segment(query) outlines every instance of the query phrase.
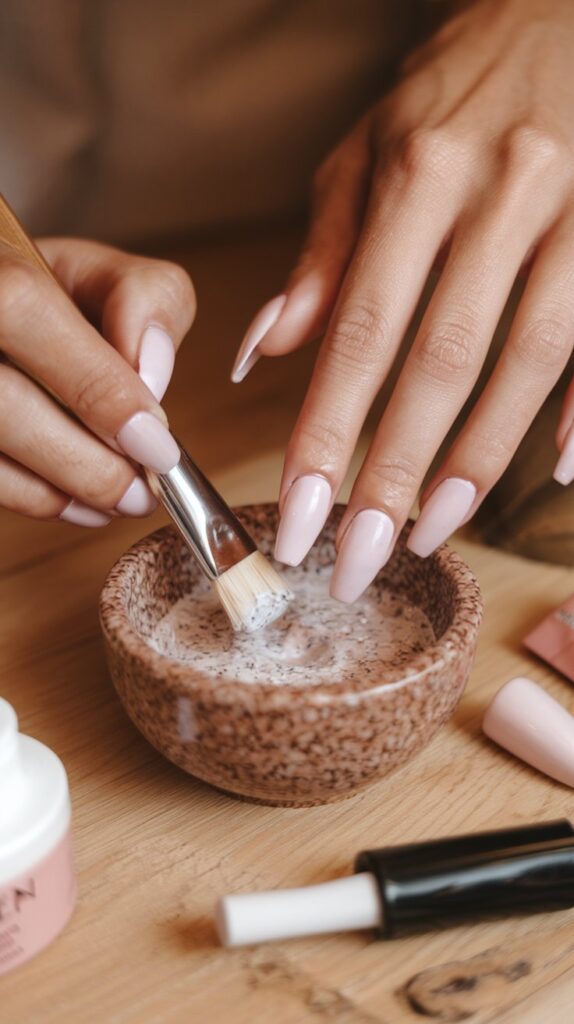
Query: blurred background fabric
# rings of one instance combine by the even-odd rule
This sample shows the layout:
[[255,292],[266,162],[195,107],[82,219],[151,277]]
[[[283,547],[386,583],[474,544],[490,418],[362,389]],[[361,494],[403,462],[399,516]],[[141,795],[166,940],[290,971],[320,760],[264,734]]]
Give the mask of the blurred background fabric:
[[288,216],[304,207],[313,168],[385,87],[416,30],[420,0],[129,0],[4,0],[0,4],[0,169],[2,189],[22,219],[35,233],[68,233],[127,243],[229,224]]

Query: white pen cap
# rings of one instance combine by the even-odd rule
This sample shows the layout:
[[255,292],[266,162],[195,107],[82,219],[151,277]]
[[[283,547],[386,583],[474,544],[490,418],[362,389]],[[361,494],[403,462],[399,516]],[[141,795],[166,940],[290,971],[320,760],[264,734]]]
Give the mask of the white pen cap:
[[218,903],[216,913],[216,925],[220,941],[226,946],[238,946],[292,937],[381,927],[382,912],[378,886],[372,874],[364,872],[314,886],[225,896]]

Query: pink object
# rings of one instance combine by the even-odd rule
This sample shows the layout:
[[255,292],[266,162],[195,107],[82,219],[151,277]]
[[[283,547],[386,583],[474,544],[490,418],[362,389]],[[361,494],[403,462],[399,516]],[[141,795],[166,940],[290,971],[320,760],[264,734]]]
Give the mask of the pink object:
[[438,485],[425,503],[407,541],[407,547],[416,554],[422,557],[427,557],[451,535],[464,521],[476,497],[476,487],[469,481],[458,478],[447,478]]
[[527,648],[545,660],[574,683],[574,593],[564,603],[549,615],[532,631],[524,638],[524,643]]
[[483,729],[487,736],[533,767],[567,785],[574,787],[574,717],[532,680],[525,677],[516,677],[505,684],[494,698],[487,710],[483,723]]
[[574,479],[574,425],[573,423],[566,435],[562,446],[561,453],[555,468],[553,476],[556,481],[563,485],[569,485]]
[[287,495],[281,515],[275,547],[275,558],[282,563],[294,566],[299,564],[306,555],[319,535],[329,513],[332,501],[332,493],[330,485],[322,476],[306,475],[296,479]]
[[257,349],[264,337],[277,321],[282,311],[286,301],[286,296],[282,294],[275,297],[264,306],[255,317],[247,331],[239,350],[232,370],[231,379],[233,383],[240,383],[248,374],[260,357]]
[[133,415],[118,432],[116,440],[127,456],[158,473],[166,473],[179,463],[180,453],[178,445],[168,430],[158,418],[151,413],[142,411]]
[[121,499],[116,505],[116,509],[121,515],[139,517],[148,515],[156,508],[158,503],[145,482],[141,477],[136,476],[127,489]]
[[163,329],[155,325],[149,325],[143,335],[140,348],[138,371],[139,376],[159,403],[163,397],[169,384],[173,371],[175,359],[175,349],[171,338]]
[[72,855],[71,835],[69,830],[57,845],[39,862],[6,885],[0,887],[0,907],[2,911],[0,922],[0,976],[34,956],[52,942],[64,928],[72,914],[75,905],[76,889]]
[[366,509],[356,513],[344,535],[331,580],[330,591],[331,596],[342,602],[349,603],[355,601],[372,581],[389,558],[394,531],[394,525],[390,517],[380,510]]
[[49,944],[65,926],[74,909],[76,893],[70,834],[70,806],[67,779],[63,765],[54,753],[38,741],[18,733],[16,716],[11,706],[0,698],[0,975],[25,962]]
[[92,508],[72,499],[60,514],[59,518],[72,524],[92,528],[105,526],[112,520],[108,514]]

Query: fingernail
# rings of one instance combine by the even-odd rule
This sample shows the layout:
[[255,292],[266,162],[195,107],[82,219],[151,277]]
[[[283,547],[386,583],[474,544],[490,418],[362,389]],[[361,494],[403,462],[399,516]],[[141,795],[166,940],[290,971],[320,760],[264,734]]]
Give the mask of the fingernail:
[[496,695],[486,711],[483,723],[483,729],[487,736],[522,760],[544,773],[570,786],[574,786],[574,718],[570,713],[533,681],[525,677],[516,677],[505,684]]
[[460,526],[471,508],[476,496],[476,487],[469,481],[458,478],[447,478],[438,485],[424,505],[407,541],[407,547],[416,554],[422,557],[427,557],[440,545]]
[[330,586],[330,593],[333,598],[346,603],[353,603],[372,581],[389,557],[394,530],[394,525],[390,517],[380,510],[366,509],[356,513],[344,535],[334,568]]
[[60,519],[79,526],[90,527],[101,527],[106,525],[111,521],[111,517],[105,513],[85,505],[75,500],[71,500],[69,503],[59,515]]
[[322,477],[311,475],[296,478],[287,495],[282,512],[275,545],[275,558],[285,564],[296,566],[301,562],[317,538],[325,522],[330,509],[332,497],[330,484]]
[[555,468],[553,476],[556,481],[565,486],[570,484],[574,478],[574,425],[573,423],[565,437],[562,447],[561,454]]
[[136,476],[129,486],[116,506],[116,511],[125,516],[142,517],[148,515],[156,508],[158,503],[145,482],[141,477]]
[[159,473],[166,473],[179,462],[180,452],[177,443],[165,426],[152,414],[148,412],[138,412],[129,419],[117,433],[116,440],[126,455],[135,461]]
[[259,354],[256,350],[267,333],[277,321],[286,302],[286,296],[282,294],[269,301],[258,313],[248,329],[240,347],[231,375],[232,383],[239,383],[244,379],[259,359]]
[[140,348],[138,370],[139,376],[159,403],[167,390],[172,375],[175,359],[175,348],[171,338],[163,329],[155,325],[149,325],[143,335]]

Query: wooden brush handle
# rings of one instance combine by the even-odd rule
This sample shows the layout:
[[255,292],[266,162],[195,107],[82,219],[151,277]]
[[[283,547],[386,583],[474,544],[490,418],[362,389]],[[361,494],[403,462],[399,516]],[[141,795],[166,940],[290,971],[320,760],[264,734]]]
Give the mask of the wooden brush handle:
[[31,238],[30,238],[3,196],[0,193],[0,242],[12,250],[26,261],[38,267],[57,283],[59,284],[49,265]]
[[[54,274],[51,268],[34,242],[29,236],[2,194],[0,194],[0,245],[4,245],[25,261],[41,270],[66,294],[65,290]],[[17,361],[10,357],[9,362],[32,379],[62,407],[67,408],[58,396],[42,381],[32,376],[29,371],[20,365]]]

